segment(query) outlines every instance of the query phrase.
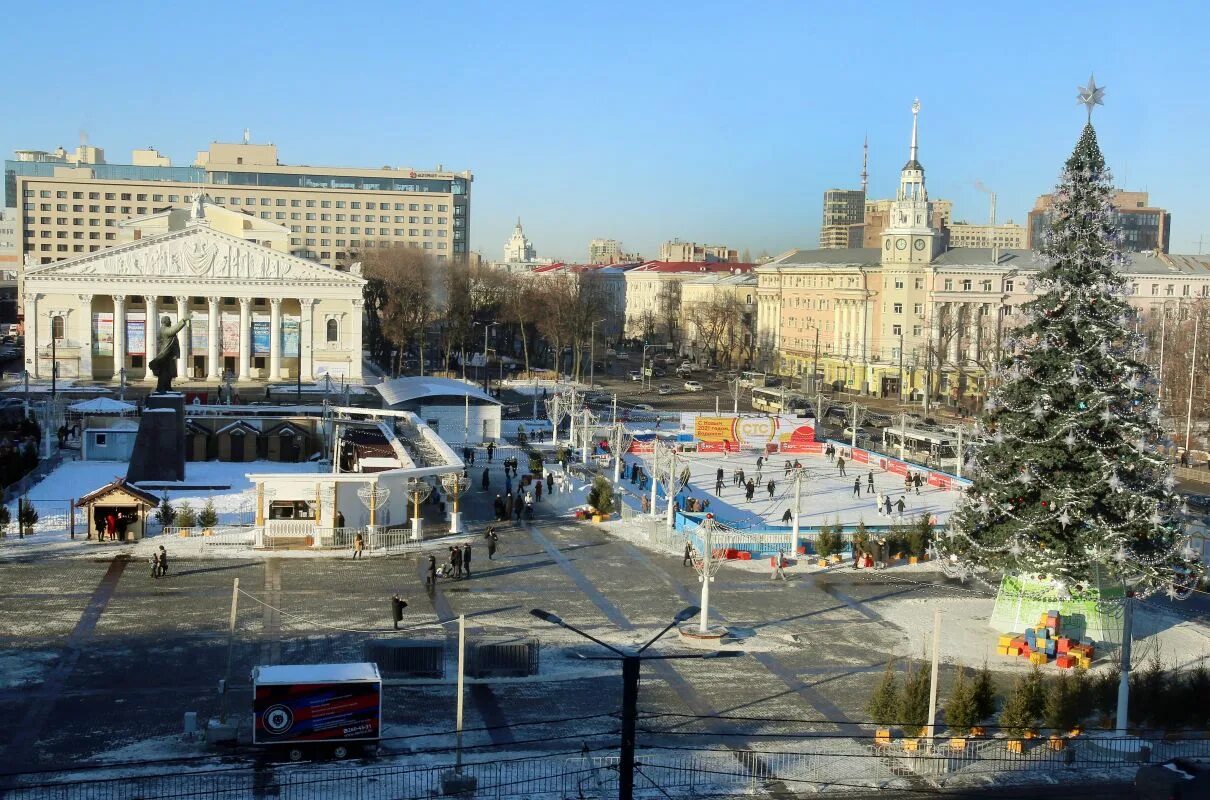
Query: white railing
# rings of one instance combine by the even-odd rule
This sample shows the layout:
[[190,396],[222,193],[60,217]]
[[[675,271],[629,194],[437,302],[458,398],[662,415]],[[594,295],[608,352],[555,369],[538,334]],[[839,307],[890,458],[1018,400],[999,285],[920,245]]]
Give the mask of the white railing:
[[271,519],[266,521],[265,528],[265,534],[272,536],[299,536],[316,535],[317,527],[314,520],[301,520]]
[[257,529],[246,527],[217,527],[209,530],[209,534],[203,533],[203,544],[207,546],[233,546],[252,547],[256,541]]
[[210,537],[219,533],[227,533],[239,530],[249,532],[253,531],[252,526],[236,525],[218,525],[207,527],[197,525],[189,527],[169,526],[161,528],[161,535],[186,538],[193,537]]

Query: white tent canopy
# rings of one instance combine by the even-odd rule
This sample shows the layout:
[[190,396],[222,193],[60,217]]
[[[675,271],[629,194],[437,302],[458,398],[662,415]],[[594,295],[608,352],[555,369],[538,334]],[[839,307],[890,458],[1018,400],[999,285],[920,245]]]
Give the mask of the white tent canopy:
[[107,398],[96,398],[85,401],[75,403],[68,407],[70,411],[83,414],[116,414],[123,415],[136,411],[136,405]]

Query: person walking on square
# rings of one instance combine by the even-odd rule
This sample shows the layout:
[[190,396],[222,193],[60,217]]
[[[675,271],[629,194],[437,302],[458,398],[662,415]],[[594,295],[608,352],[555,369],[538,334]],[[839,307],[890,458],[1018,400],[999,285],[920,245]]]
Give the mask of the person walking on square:
[[692,545],[687,541],[684,548],[682,566],[690,566],[692,561]]
[[784,513],[782,517],[782,523],[787,524],[791,523],[793,517],[791,509],[787,508]]
[[875,488],[874,475],[872,468],[868,473],[867,480],[867,494],[875,492]]
[[453,579],[459,579],[462,577],[462,553],[461,549],[455,546],[450,546],[450,563],[453,570]]
[[540,480],[534,482],[534,493],[536,502],[541,502],[542,498],[543,488],[543,484]]
[[499,537],[494,528],[489,528],[486,534],[489,560],[493,560],[498,544]]
[[749,503],[753,500],[755,492],[756,487],[754,481],[750,480],[746,484],[745,488],[746,492],[746,499]]
[[906,506],[905,496],[901,496],[895,505],[900,519],[903,516]]
[[792,464],[788,459],[784,465],[784,471],[783,478],[787,478],[791,475],[793,468]]
[[716,496],[721,496],[724,487],[723,478],[718,478],[715,485]]
[[771,557],[771,573],[770,580],[775,580],[779,578],[784,581],[787,579],[784,569],[786,563],[783,551],[779,550],[775,556]]
[[739,482],[742,486],[748,482],[746,478],[745,472],[741,467],[739,470]]
[[724,479],[725,472],[723,468],[719,467],[716,471],[716,484],[721,484]]
[[884,497],[883,501],[884,505],[885,516],[890,517],[892,514],[892,501],[889,494]]
[[163,577],[167,575],[168,571],[168,555],[164,546],[160,544],[157,556],[156,555],[159,577]]
[[917,474],[914,481],[915,491],[916,495],[919,495],[921,486],[924,481],[922,474]]
[[861,495],[861,481],[860,477],[855,477],[853,488],[853,496],[859,498]]
[[353,553],[352,558],[357,559],[362,558],[364,549],[364,541],[363,534],[359,532],[355,536],[353,546]]
[[553,471],[547,471],[546,473],[547,495],[553,494],[554,490],[555,478]]
[[512,481],[511,476],[510,477],[506,471],[505,482],[505,492],[511,492],[512,485]]
[[843,458],[838,456],[836,460],[836,464],[839,471],[839,476],[846,476],[845,467],[845,462]]
[[482,491],[488,491],[490,484],[489,468],[484,468],[481,481]]
[[428,563],[426,575],[426,590],[432,591],[436,588],[437,568],[435,555],[429,553],[428,558]]
[[774,480],[770,479],[768,482],[766,487],[768,492],[769,499],[771,500],[774,498],[776,485]]
[[755,480],[758,484],[762,483],[762,474],[763,470],[759,465],[756,472]]
[[487,456],[489,464],[493,461],[495,446],[494,442],[489,441],[486,447]]
[[465,575],[468,579],[471,577],[471,568],[472,548],[469,542],[462,546],[462,562]]

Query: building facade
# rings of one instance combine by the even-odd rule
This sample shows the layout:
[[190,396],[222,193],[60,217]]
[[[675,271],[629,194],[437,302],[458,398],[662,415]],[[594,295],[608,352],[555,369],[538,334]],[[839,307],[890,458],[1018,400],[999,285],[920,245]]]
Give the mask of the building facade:
[[638,255],[625,253],[620,241],[611,239],[594,239],[590,242],[588,263],[595,265],[606,265],[630,263],[638,262],[642,260]]
[[134,151],[130,164],[108,164],[101,148],[81,146],[75,153],[18,150],[14,159],[5,161],[5,205],[17,215],[21,258],[37,264],[47,264],[116,246],[121,221],[144,216],[169,207],[184,208],[200,185],[214,203],[287,227],[289,253],[335,268],[346,268],[366,249],[404,244],[424,249],[439,260],[469,253],[471,173],[403,168],[317,167],[280,164],[276,145],[213,143],[189,166],[173,166],[168,158],[151,149]]
[[1000,224],[974,224],[963,222],[956,222],[949,225],[948,246],[955,248],[962,247],[1024,249],[1028,247],[1028,235],[1026,227],[1010,222]]
[[[1122,249],[1133,252],[1157,251],[1165,253],[1170,252],[1171,215],[1167,210],[1150,205],[1148,192],[1115,191],[1113,202],[1116,209],[1116,220],[1122,231]],[[1053,202],[1052,194],[1038,196],[1033,209],[1029,212],[1027,225],[1029,238],[1028,247],[1038,250],[1051,223],[1050,209]]]
[[865,217],[865,190],[830,189],[824,192],[823,203],[823,215],[821,227],[819,247],[823,249],[835,249],[855,246],[860,247],[860,243],[853,244],[850,239],[854,234],[854,226],[863,226]]
[[[944,213],[934,208],[925,188],[924,171],[917,158],[914,117],[911,157],[902,170],[897,197],[878,212],[885,216],[879,248],[792,250],[757,268],[757,348],[765,368],[789,376],[811,376],[838,389],[905,400],[922,400],[926,393],[934,400],[976,407],[987,394],[987,375],[1001,355],[1005,331],[1023,321],[1022,306],[1033,298],[1033,279],[1044,266],[1032,250],[1006,247],[994,239],[987,247],[945,247]],[[1144,316],[1164,312],[1179,317],[1181,304],[1210,303],[1210,257],[1178,256],[1152,251],[1133,253],[1122,269],[1128,283],[1128,302]]]
[[179,333],[178,377],[187,382],[312,380],[326,375],[358,381],[362,376],[362,294],[365,281],[355,273],[336,270],[286,252],[289,230],[248,214],[208,204],[198,198],[186,215],[174,209],[126,222],[127,240],[103,250],[51,264],[27,264],[23,286],[26,313],[24,365],[34,380],[55,376],[83,381],[155,383],[147,364],[157,353],[157,329],[166,320],[170,325],[190,314],[190,324]]
[[[884,229],[889,225],[892,206],[896,201],[892,199],[866,200],[865,216],[861,230],[861,247],[877,249],[882,246]],[[948,242],[948,229],[952,221],[952,202],[947,200],[933,200],[932,205],[932,218],[930,224],[935,229],[941,231],[944,241]]]
[[659,330],[667,331],[670,322],[683,333],[681,328],[683,283],[710,275],[737,275],[751,272],[752,264],[649,261],[625,271],[625,334],[629,337],[644,338]]
[[738,261],[738,252],[724,245],[716,245],[700,244],[693,242],[683,242],[677,239],[662,243],[659,260],[671,262],[720,263],[729,263]]
[[685,281],[681,286],[681,328],[684,333],[687,352],[695,357],[730,366],[748,366],[755,362],[758,277],[751,272],[715,273]]

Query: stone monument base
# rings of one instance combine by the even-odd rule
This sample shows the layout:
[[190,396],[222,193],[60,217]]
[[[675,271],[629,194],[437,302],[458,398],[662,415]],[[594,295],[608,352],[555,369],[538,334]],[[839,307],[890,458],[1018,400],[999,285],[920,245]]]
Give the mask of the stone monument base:
[[180,482],[185,480],[185,428],[184,395],[176,392],[154,393],[148,396],[140,422],[126,478],[127,483],[138,483],[142,481]]

